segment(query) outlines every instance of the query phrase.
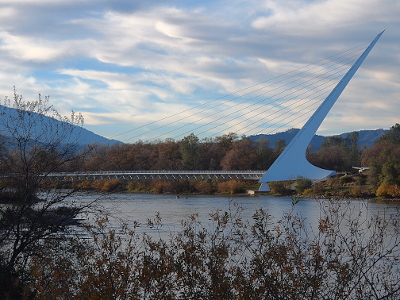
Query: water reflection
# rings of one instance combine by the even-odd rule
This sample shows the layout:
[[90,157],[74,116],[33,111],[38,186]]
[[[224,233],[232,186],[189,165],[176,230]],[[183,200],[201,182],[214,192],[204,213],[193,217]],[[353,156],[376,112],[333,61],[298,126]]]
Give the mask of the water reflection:
[[[235,210],[234,203],[246,209],[242,213],[243,220],[250,220],[256,210],[261,208],[265,210],[277,221],[282,218],[283,214],[288,213],[291,209],[309,224],[316,226],[321,215],[321,210],[329,205],[323,200],[318,200],[311,198],[301,198],[299,202],[293,207],[291,197],[277,197],[260,195],[252,196],[195,195],[176,197],[176,195],[142,194],[124,193],[122,194],[114,194],[106,196],[92,195],[82,196],[79,201],[88,202],[98,198],[97,203],[107,211],[109,212],[111,225],[117,227],[123,222],[129,225],[133,226],[135,221],[141,224],[140,231],[149,231],[146,225],[148,219],[153,219],[158,212],[162,219],[162,223],[161,232],[167,233],[176,231],[180,229],[180,222],[185,219],[194,214],[198,214],[198,220],[206,226],[210,223],[210,213],[218,211],[226,212],[230,209]],[[342,207],[348,209],[352,209],[352,213],[356,215],[360,212],[365,216],[375,213],[386,214],[397,214],[400,205],[396,204],[390,204],[378,203],[365,199],[359,199],[355,200],[346,200]],[[94,215],[84,216],[86,218],[94,218]]]

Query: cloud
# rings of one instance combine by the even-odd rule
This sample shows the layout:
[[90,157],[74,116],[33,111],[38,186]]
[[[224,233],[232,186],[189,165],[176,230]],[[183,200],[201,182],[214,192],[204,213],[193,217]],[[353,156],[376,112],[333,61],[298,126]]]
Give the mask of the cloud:
[[[174,129],[163,120],[182,111],[182,116],[176,116],[176,128],[183,126],[194,131],[197,123],[200,132],[205,131],[204,123],[215,123],[214,128],[203,134],[218,134],[218,129],[249,134],[252,123],[268,119],[270,106],[255,102],[252,109],[243,103],[225,122],[218,120],[217,108],[208,103],[220,103],[219,114],[229,114],[229,107],[218,100],[232,101],[238,91],[272,79],[350,48],[369,43],[378,32],[386,28],[386,32],[341,97],[321,127],[321,132],[330,132],[374,126],[388,128],[400,113],[397,103],[400,93],[398,81],[400,66],[400,31],[400,5],[397,1],[369,0],[319,0],[211,1],[193,2],[171,1],[131,1],[127,2],[106,0],[92,1],[30,1],[26,0],[0,1],[0,92],[4,95],[10,94],[14,85],[27,97],[36,97],[37,93],[49,94],[61,111],[81,110],[86,117],[86,124],[100,134],[108,135],[132,130],[149,122],[157,122],[167,130]],[[305,116],[286,120],[278,126],[301,126]],[[162,134],[157,130],[139,136]],[[296,114],[293,106],[291,113]]]
[[41,62],[52,61],[58,59],[64,55],[64,51],[60,49],[59,44],[54,43],[47,41],[39,41],[36,39],[18,36],[14,36],[7,34],[3,34],[2,37],[3,42],[2,51],[9,53],[12,58],[16,60],[25,61]]
[[390,9],[382,1],[376,0],[354,0],[350,1],[334,0],[326,1],[267,1],[265,7],[270,14],[256,19],[252,25],[257,29],[277,30],[281,34],[307,36],[311,35],[320,37],[326,35],[331,36],[331,33],[326,30],[330,28],[336,31],[339,29],[346,28],[350,31],[354,31],[360,24],[364,24],[369,20],[373,22],[380,21],[388,22],[397,20],[397,13],[400,5],[391,0]]

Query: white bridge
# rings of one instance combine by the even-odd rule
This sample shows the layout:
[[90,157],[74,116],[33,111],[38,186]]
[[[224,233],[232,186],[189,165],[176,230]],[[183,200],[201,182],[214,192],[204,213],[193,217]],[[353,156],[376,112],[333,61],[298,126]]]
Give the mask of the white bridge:
[[322,169],[313,165],[307,160],[306,155],[307,148],[312,138],[330,110],[349,82],[370,52],[383,33],[382,31],[374,39],[331,92],[285,149],[271,166],[268,171],[123,171],[87,172],[55,173],[46,174],[46,180],[55,181],[77,181],[110,180],[164,180],[193,179],[204,180],[211,179],[234,180],[258,180],[261,184],[260,191],[269,191],[268,182],[294,180],[299,177],[307,178],[316,181],[323,180],[335,174],[334,171]]
[[60,173],[51,173],[46,175],[47,180],[58,181],[115,180],[163,180],[186,179],[196,179],[200,180],[215,179],[230,180],[234,179],[241,180],[258,180],[261,184],[260,191],[269,191],[268,182],[295,180],[299,177],[307,178],[316,181],[323,180],[335,174],[335,171],[322,169],[311,164],[306,157],[306,150],[312,138],[330,110],[347,85],[370,52],[383,33],[382,31],[374,39],[343,77],[302,128],[267,171],[130,171],[82,172]]
[[85,181],[108,180],[180,180],[184,179],[191,180],[206,180],[210,179],[229,180],[260,180],[265,173],[265,170],[253,171],[249,170],[245,171],[172,171],[100,171],[78,172],[63,172],[46,174],[46,181]]

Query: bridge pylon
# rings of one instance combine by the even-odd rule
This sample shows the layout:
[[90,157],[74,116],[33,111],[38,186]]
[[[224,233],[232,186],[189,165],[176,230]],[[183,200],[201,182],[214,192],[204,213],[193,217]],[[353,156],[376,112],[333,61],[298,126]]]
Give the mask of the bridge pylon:
[[384,30],[375,37],[375,38],[357,60],[318,108],[272,165],[259,181],[261,184],[259,191],[270,191],[268,183],[269,182],[295,180],[296,178],[301,177],[318,181],[323,180],[335,174],[335,171],[326,170],[312,165],[306,158],[306,150],[316,132],[332,107],[358,69],[382,35]]

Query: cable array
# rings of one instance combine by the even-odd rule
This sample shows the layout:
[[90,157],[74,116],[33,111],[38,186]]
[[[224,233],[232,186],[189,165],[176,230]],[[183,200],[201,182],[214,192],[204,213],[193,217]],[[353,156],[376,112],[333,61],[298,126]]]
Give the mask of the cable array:
[[200,138],[220,136],[232,132],[246,136],[262,134],[271,134],[287,129],[301,127],[322,102],[359,56],[364,49],[365,44],[363,44],[310,64],[298,68],[254,85],[224,96],[199,104],[156,121],[150,122],[121,133],[112,138],[125,137],[124,141],[135,141],[144,135],[153,137],[146,139],[150,142],[162,139],[170,138],[178,140],[192,133]]

